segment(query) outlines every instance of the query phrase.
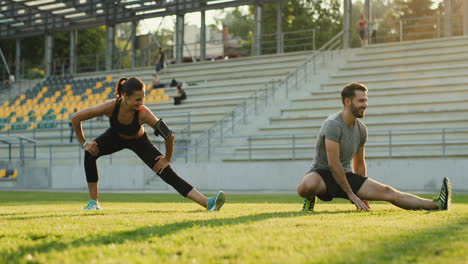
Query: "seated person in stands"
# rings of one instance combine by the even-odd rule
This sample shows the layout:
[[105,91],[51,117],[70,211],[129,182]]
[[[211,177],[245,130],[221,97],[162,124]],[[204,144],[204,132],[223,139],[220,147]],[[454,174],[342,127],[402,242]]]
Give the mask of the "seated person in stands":
[[177,93],[174,97],[174,105],[178,105],[182,103],[181,102],[187,98],[185,91],[182,88],[182,83],[177,83],[176,88],[177,89]]
[[178,83],[176,80],[176,79],[173,78],[170,84],[170,87],[176,87]]
[[160,80],[159,76],[157,72],[156,71],[153,75],[152,84],[152,88],[154,89],[167,87],[166,86],[165,84],[160,82]]
[[15,78],[13,74],[12,73],[10,74],[8,79],[4,80],[4,84],[5,86],[9,86],[13,84],[15,82]]

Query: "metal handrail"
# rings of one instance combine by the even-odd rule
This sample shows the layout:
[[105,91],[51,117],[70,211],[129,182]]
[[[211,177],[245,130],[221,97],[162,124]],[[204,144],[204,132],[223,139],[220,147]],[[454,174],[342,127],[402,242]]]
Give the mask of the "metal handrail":
[[[305,83],[307,80],[307,74],[305,74],[308,63],[315,61],[317,57],[337,46],[335,42],[341,42],[341,36],[343,35],[343,31],[341,31],[333,37],[318,50],[306,59],[305,62],[298,66],[292,71],[288,73],[286,77],[278,80],[272,80],[269,82],[265,83],[265,88],[256,91],[236,107],[236,108],[225,115],[220,120],[200,134],[192,143],[192,149],[195,149],[195,156],[198,156],[198,147],[204,144],[208,145],[207,152],[208,161],[211,157],[211,143],[212,137],[219,138],[219,143],[222,143],[224,135],[228,132],[233,134],[235,130],[235,123],[246,123],[246,120],[251,116],[257,114],[261,102],[265,107],[268,103],[268,99],[274,100],[274,99],[279,87],[283,88],[288,98],[289,83],[291,79],[294,79],[296,88],[298,85],[298,76],[300,71],[304,71]],[[231,124],[230,128],[224,129],[223,123],[227,122]],[[248,108],[250,115],[246,114]],[[314,74],[315,72],[315,62],[314,64]],[[234,113],[243,113],[238,115]],[[271,82],[271,87],[268,86]]]

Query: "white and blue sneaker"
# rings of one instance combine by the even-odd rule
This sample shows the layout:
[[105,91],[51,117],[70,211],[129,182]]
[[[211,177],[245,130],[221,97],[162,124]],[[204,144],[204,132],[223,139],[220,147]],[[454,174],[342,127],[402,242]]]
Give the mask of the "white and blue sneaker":
[[207,205],[207,210],[210,211],[219,211],[224,204],[225,202],[225,194],[223,191],[219,191],[215,196],[208,198]]
[[88,204],[84,207],[84,210],[101,210],[102,208],[97,201],[93,200],[90,200]]

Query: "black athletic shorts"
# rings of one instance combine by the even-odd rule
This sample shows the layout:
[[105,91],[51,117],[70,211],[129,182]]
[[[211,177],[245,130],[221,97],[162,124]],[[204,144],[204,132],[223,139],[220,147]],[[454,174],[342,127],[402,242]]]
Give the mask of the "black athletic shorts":
[[[319,174],[325,182],[326,188],[326,193],[317,197],[323,201],[330,201],[334,198],[342,198],[350,200],[346,194],[338,184],[335,180],[330,170],[320,170],[312,169],[308,172],[315,172]],[[356,194],[367,179],[366,177],[356,174],[350,172],[345,174],[349,184],[354,193]]]

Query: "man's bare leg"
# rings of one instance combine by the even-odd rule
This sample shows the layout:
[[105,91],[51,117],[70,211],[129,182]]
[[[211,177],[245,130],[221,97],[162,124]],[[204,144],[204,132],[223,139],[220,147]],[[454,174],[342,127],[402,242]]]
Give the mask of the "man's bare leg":
[[384,201],[392,203],[394,205],[403,209],[414,210],[418,209],[435,210],[439,209],[438,204],[432,200],[421,198],[417,196],[407,193],[401,192],[387,185],[382,184],[376,181],[371,179],[367,179],[356,194],[360,199],[372,201]]
[[302,197],[307,198],[313,197],[315,195],[321,195],[325,193],[326,191],[326,187],[325,183],[322,178],[319,174],[315,172],[312,172],[305,175],[298,186],[297,189],[298,194]]

